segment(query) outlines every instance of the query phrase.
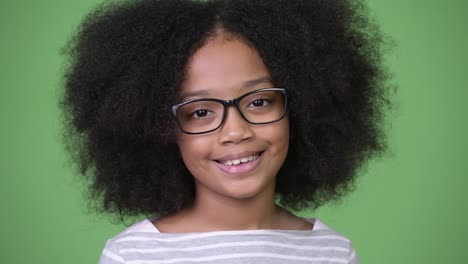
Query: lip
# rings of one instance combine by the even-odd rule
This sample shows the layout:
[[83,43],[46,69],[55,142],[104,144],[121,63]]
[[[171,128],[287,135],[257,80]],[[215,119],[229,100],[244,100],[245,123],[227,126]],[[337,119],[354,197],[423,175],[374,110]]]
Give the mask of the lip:
[[243,174],[249,173],[257,168],[263,156],[263,152],[246,152],[242,153],[239,153],[242,155],[228,155],[223,157],[222,160],[226,160],[239,159],[239,158],[248,156],[255,155],[258,153],[260,154],[258,158],[252,161],[246,163],[242,163],[238,165],[236,165],[228,166],[214,161],[217,167],[224,172],[228,174],[234,175]]

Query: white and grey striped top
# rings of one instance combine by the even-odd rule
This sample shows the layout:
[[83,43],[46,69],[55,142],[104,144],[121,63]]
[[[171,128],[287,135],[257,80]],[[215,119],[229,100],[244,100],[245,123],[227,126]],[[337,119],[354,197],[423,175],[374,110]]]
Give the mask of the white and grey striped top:
[[289,263],[294,264],[317,263],[359,263],[358,258],[350,241],[317,220],[313,220],[315,224],[312,231],[268,230],[221,231],[192,233],[160,233],[149,220],[144,220],[131,226],[121,233],[107,242],[100,259],[100,264],[114,264],[118,263],[137,264],[180,264],[184,263],[233,264],[245,264],[249,263],[260,264],[264,263],[272,264]]

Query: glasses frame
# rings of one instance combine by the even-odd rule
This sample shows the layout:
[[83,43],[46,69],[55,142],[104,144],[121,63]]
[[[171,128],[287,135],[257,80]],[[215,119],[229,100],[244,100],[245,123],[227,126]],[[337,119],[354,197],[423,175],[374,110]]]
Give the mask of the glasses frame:
[[[224,123],[226,118],[227,108],[232,105],[236,106],[236,108],[243,119],[249,124],[258,125],[274,123],[279,121],[285,117],[288,111],[288,94],[286,88],[263,88],[246,93],[237,98],[229,100],[224,100],[212,98],[203,98],[186,101],[172,106],[172,113],[180,130],[184,133],[194,135],[199,134],[203,134],[212,132],[220,128]],[[189,132],[184,130],[180,124],[177,118],[177,112],[179,108],[187,104],[192,103],[199,101],[210,101],[217,102],[223,105],[223,115],[220,124],[215,128],[207,131],[199,132]],[[244,98],[250,95],[266,91],[278,91],[283,93],[285,102],[284,113],[277,119],[272,121],[266,122],[252,122],[247,119],[244,115],[240,109],[239,102]]]

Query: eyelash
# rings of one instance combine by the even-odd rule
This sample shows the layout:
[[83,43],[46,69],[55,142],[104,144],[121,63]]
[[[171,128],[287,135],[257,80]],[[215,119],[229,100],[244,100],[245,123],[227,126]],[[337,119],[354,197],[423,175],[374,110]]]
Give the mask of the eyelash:
[[271,101],[267,99],[261,98],[257,98],[259,99],[255,99],[251,101],[248,105],[249,106],[253,104],[258,101],[260,101],[264,104],[263,105],[255,107],[256,108],[263,107],[271,103]]
[[[192,118],[194,118],[198,119],[203,118],[207,116],[209,116],[212,111],[205,109],[199,109],[194,111],[190,114],[191,119]],[[207,113],[207,115],[200,117],[195,116],[201,111],[206,111]]]
[[[271,100],[270,100],[263,98],[255,98],[257,99],[253,99],[247,106],[247,108],[259,108],[264,107],[271,103]],[[213,111],[206,109],[200,108],[190,113],[190,118],[192,118],[199,119],[204,118],[212,114],[213,112]],[[260,101],[263,104],[260,106],[250,106]],[[199,117],[201,116],[196,116],[201,113],[199,112],[206,112],[206,115]]]

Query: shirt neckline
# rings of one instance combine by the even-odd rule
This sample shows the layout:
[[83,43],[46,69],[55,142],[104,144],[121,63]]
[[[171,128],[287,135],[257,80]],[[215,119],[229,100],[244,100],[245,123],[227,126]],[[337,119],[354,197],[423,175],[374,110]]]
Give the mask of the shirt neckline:
[[[309,219],[303,219],[313,224],[312,230],[296,230],[274,229],[263,229],[241,230],[236,230],[214,231],[210,231],[210,233],[228,232],[229,233],[239,233],[239,234],[256,232],[254,233],[277,232],[286,232],[293,233],[308,232],[321,230],[327,228],[327,226],[321,222],[316,218]],[[147,218],[131,226],[125,233],[134,232],[146,232],[162,234],[178,234],[182,235],[185,234],[204,233],[208,232],[202,232],[180,233],[164,233],[159,231],[155,225],[153,225],[152,220]]]

